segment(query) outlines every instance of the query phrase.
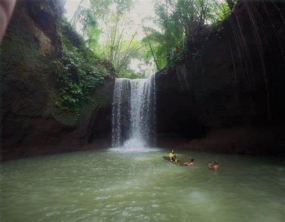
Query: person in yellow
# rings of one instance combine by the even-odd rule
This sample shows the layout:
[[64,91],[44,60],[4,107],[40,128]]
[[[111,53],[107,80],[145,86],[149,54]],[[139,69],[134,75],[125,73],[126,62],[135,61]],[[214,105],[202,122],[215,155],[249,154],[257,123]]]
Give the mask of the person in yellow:
[[172,161],[176,162],[177,161],[175,152],[174,151],[173,149],[169,154],[170,161]]

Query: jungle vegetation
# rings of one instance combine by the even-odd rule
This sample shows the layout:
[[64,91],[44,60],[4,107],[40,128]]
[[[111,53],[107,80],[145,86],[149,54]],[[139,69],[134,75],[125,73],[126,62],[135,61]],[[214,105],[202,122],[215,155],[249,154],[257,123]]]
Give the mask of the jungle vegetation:
[[[70,22],[73,26],[82,36],[87,47],[99,57],[112,63],[114,67],[118,77],[137,78],[145,77],[152,72],[160,70],[173,62],[189,58],[189,55],[194,58],[200,55],[197,47],[201,41],[206,39],[212,29],[217,27],[231,12],[236,2],[235,0],[229,0],[225,1],[217,0],[153,0],[154,15],[141,16],[139,21],[132,13],[138,1],[134,0],[81,0]],[[136,68],[133,68],[131,64],[135,64]]]
[[[24,27],[29,27],[26,20],[18,19],[11,21],[12,25],[5,40],[5,47],[0,49],[0,63],[1,69],[17,73],[9,68],[12,66],[16,68],[21,66],[16,64],[28,64],[27,71],[28,75],[40,73],[39,69],[32,72],[30,67],[45,68],[47,76],[56,76],[58,94],[52,97],[56,108],[64,113],[70,113],[78,120],[83,104],[93,103],[100,107],[99,98],[94,99],[94,94],[107,76],[111,76],[130,78],[144,78],[174,62],[180,61],[190,56],[195,57],[199,56],[197,45],[201,39],[206,39],[211,29],[215,27],[229,15],[235,3],[231,0],[224,2],[220,0],[152,0],[152,13],[147,13],[136,6],[142,0],[81,0],[72,18],[69,22],[62,18],[58,19],[55,32],[59,37],[61,44],[50,58],[52,62],[48,64],[38,50],[39,46],[32,34],[27,33]],[[33,12],[38,12],[33,16],[38,16],[37,21],[46,24],[50,19],[45,20],[45,18],[57,18],[56,11],[63,11],[62,5],[56,0],[38,2],[30,6]]]

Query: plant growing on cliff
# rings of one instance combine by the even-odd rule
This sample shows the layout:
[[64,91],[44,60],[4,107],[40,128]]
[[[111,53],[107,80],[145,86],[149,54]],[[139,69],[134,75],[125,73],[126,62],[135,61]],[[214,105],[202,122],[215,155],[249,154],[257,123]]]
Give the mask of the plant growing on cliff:
[[[60,52],[60,59],[53,61],[54,68],[57,78],[59,89],[59,101],[56,102],[56,106],[65,112],[69,112],[74,113],[76,118],[78,118],[82,104],[90,102],[97,88],[103,81],[105,76],[111,74],[107,67],[107,64],[95,56],[90,50],[86,49],[82,43],[82,41],[75,33],[72,29],[66,22],[61,22],[59,32],[61,38],[62,48]],[[77,46],[73,45],[76,41]]]
[[62,109],[63,111],[76,113],[77,118],[79,113],[82,103],[90,101],[98,85],[101,84],[104,79],[104,76],[108,73],[106,69],[102,66],[95,68],[86,63],[86,62],[77,48],[73,51],[64,51],[61,60],[57,60],[52,63],[55,65],[55,71],[57,74],[57,79],[59,83],[60,92],[59,93],[60,101],[58,101],[56,105]]

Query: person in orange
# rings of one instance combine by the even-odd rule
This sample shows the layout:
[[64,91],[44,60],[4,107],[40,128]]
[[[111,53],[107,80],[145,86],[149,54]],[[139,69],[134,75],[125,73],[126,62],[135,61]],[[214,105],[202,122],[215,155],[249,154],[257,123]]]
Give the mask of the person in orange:
[[184,165],[190,166],[194,166],[195,164],[194,159],[192,159],[188,162],[185,162]]
[[217,162],[213,162],[215,163],[209,163],[208,166],[209,169],[218,170],[219,168],[219,163]]

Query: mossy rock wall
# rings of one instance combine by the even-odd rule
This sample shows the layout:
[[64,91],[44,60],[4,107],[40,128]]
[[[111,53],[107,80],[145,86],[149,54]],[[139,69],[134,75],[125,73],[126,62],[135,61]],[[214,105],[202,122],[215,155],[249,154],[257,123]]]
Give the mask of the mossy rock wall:
[[[1,132],[2,156],[3,160],[27,156],[46,154],[80,149],[80,146],[87,144],[92,128],[97,127],[96,122],[105,118],[104,112],[98,116],[98,111],[111,109],[112,87],[114,76],[114,71],[111,65],[95,57],[89,50],[85,48],[82,40],[62,17],[63,7],[63,1],[57,0],[32,2],[23,0],[18,2],[1,47],[0,61],[1,75]],[[105,128],[111,127],[107,122]],[[93,140],[96,140],[96,135],[93,135]],[[90,83],[87,88],[85,82]]]

